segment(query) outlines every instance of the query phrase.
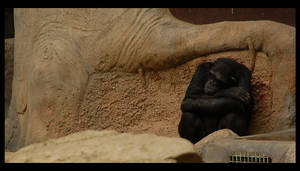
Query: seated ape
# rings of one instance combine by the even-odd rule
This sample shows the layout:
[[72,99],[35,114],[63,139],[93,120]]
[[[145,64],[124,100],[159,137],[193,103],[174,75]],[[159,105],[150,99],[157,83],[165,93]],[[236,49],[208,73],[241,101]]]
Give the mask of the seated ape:
[[251,73],[247,67],[231,59],[224,58],[220,58],[213,62],[205,62],[199,65],[193,77],[187,90],[181,106],[182,114],[178,129],[180,136],[189,140],[194,144],[204,137],[217,130],[226,128],[230,129],[241,136],[246,134],[253,106],[253,100],[251,92]]

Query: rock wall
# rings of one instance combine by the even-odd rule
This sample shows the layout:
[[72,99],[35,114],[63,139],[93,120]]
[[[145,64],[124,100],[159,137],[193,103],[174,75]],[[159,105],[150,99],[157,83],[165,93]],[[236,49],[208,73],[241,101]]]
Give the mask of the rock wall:
[[10,39],[5,39],[5,118],[7,117],[8,109],[10,103],[12,90],[13,71],[14,53],[14,39],[12,38]]
[[148,133],[174,137],[178,136],[177,127],[181,115],[180,104],[196,66],[203,61],[214,60],[219,57],[226,57],[235,58],[240,62],[249,65],[248,46],[246,39],[250,37],[257,52],[257,59],[252,81],[255,101],[255,110],[251,123],[250,134],[272,131],[295,126],[295,28],[282,24],[268,21],[226,22],[204,25],[195,25],[183,22],[174,18],[167,9],[15,9],[14,73],[11,102],[5,124],[5,142],[7,150],[14,150],[32,143],[44,141],[50,138],[60,137],[83,130],[92,129],[100,130],[107,129],[114,129],[121,132]]
[[[189,83],[198,64],[207,61],[213,61],[220,57],[229,57],[235,59],[239,62],[249,66],[250,64],[248,56],[248,51],[238,51],[234,52],[225,52],[207,56],[203,56],[177,67],[158,72],[154,71],[145,73],[146,81],[142,77],[137,74],[115,72],[96,74],[91,78],[87,88],[86,94],[80,107],[79,120],[67,120],[70,122],[77,122],[78,126],[72,128],[74,132],[90,128],[99,130],[106,129],[111,129],[123,132],[146,133],[153,133],[164,136],[178,137],[178,125],[180,120],[181,114],[180,106],[186,90]],[[255,105],[249,134],[254,134],[272,131],[278,118],[272,118],[272,113],[271,109],[272,103],[272,89],[270,84],[272,79],[271,70],[271,66],[266,55],[262,53],[258,53],[256,67],[253,76],[252,82]],[[61,133],[57,124],[55,133]]]

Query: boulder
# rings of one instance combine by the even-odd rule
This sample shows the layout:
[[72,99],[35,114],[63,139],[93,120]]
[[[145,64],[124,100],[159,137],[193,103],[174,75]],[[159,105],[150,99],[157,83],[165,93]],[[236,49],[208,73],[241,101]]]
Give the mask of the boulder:
[[200,154],[202,153],[203,146],[208,143],[212,142],[218,139],[223,138],[230,137],[230,138],[234,137],[238,137],[238,135],[231,130],[229,129],[222,129],[217,131],[216,131],[210,134],[203,138],[194,145],[194,148],[197,153]]
[[109,130],[99,131],[89,130],[76,133],[57,139],[52,139],[39,143],[35,143],[20,149],[16,152],[5,152],[5,162],[11,163],[18,162],[40,163],[38,162],[47,163],[66,162],[70,163],[85,162],[111,162],[115,163],[124,162],[200,162],[202,161],[193,148],[193,144],[186,140],[181,138],[172,138],[154,135],[155,134],[140,134],[118,133],[117,131]]
[[244,153],[248,154],[255,153],[262,154],[271,158],[272,163],[296,163],[295,156],[296,153],[295,148],[295,141],[277,141],[243,140],[235,140],[226,138],[224,139],[219,139],[211,143],[206,143],[203,147],[201,156],[204,162],[211,163],[224,163],[229,162],[230,157],[229,156],[236,153]]
[[[195,144],[195,150],[202,157],[203,162],[212,163],[225,163],[230,162],[230,155],[235,154],[247,155],[256,154],[263,155],[271,158],[272,163],[296,163],[295,156],[295,141],[286,141],[291,139],[291,130],[277,132],[266,134],[262,134],[250,136],[244,136],[240,137],[231,131],[226,129],[222,130],[216,131],[207,136]],[[283,137],[285,141],[278,141],[279,137]]]
[[279,131],[278,131],[267,133],[251,135],[238,137],[235,139],[240,139],[257,140],[269,140],[286,141],[295,141],[296,139],[296,129],[294,128],[289,128],[291,129],[287,129]]

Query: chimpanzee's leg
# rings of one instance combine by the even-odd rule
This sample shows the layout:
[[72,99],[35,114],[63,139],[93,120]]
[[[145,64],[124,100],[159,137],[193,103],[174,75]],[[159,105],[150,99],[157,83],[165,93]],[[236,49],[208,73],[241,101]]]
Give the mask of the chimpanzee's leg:
[[236,133],[240,136],[242,136],[246,134],[248,126],[248,119],[244,116],[239,113],[240,114],[234,113],[229,113],[224,116],[224,117],[220,119],[218,126],[218,129],[226,129],[224,128],[230,129]]
[[178,130],[181,137],[188,139],[193,143],[195,143],[199,141],[200,139],[206,135],[206,132],[205,125],[202,119],[197,115],[193,113],[187,112],[183,112],[179,125]]

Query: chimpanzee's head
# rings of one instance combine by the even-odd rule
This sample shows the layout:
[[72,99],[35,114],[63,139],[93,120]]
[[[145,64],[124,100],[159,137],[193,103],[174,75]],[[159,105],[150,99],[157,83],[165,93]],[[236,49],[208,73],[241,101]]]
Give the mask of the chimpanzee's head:
[[235,67],[237,65],[241,65],[233,60],[225,58],[218,58],[213,64],[208,73],[208,77],[207,81],[204,85],[204,93],[209,95],[213,94],[222,89],[228,88],[229,87],[236,86],[238,82],[238,77],[237,79]]

